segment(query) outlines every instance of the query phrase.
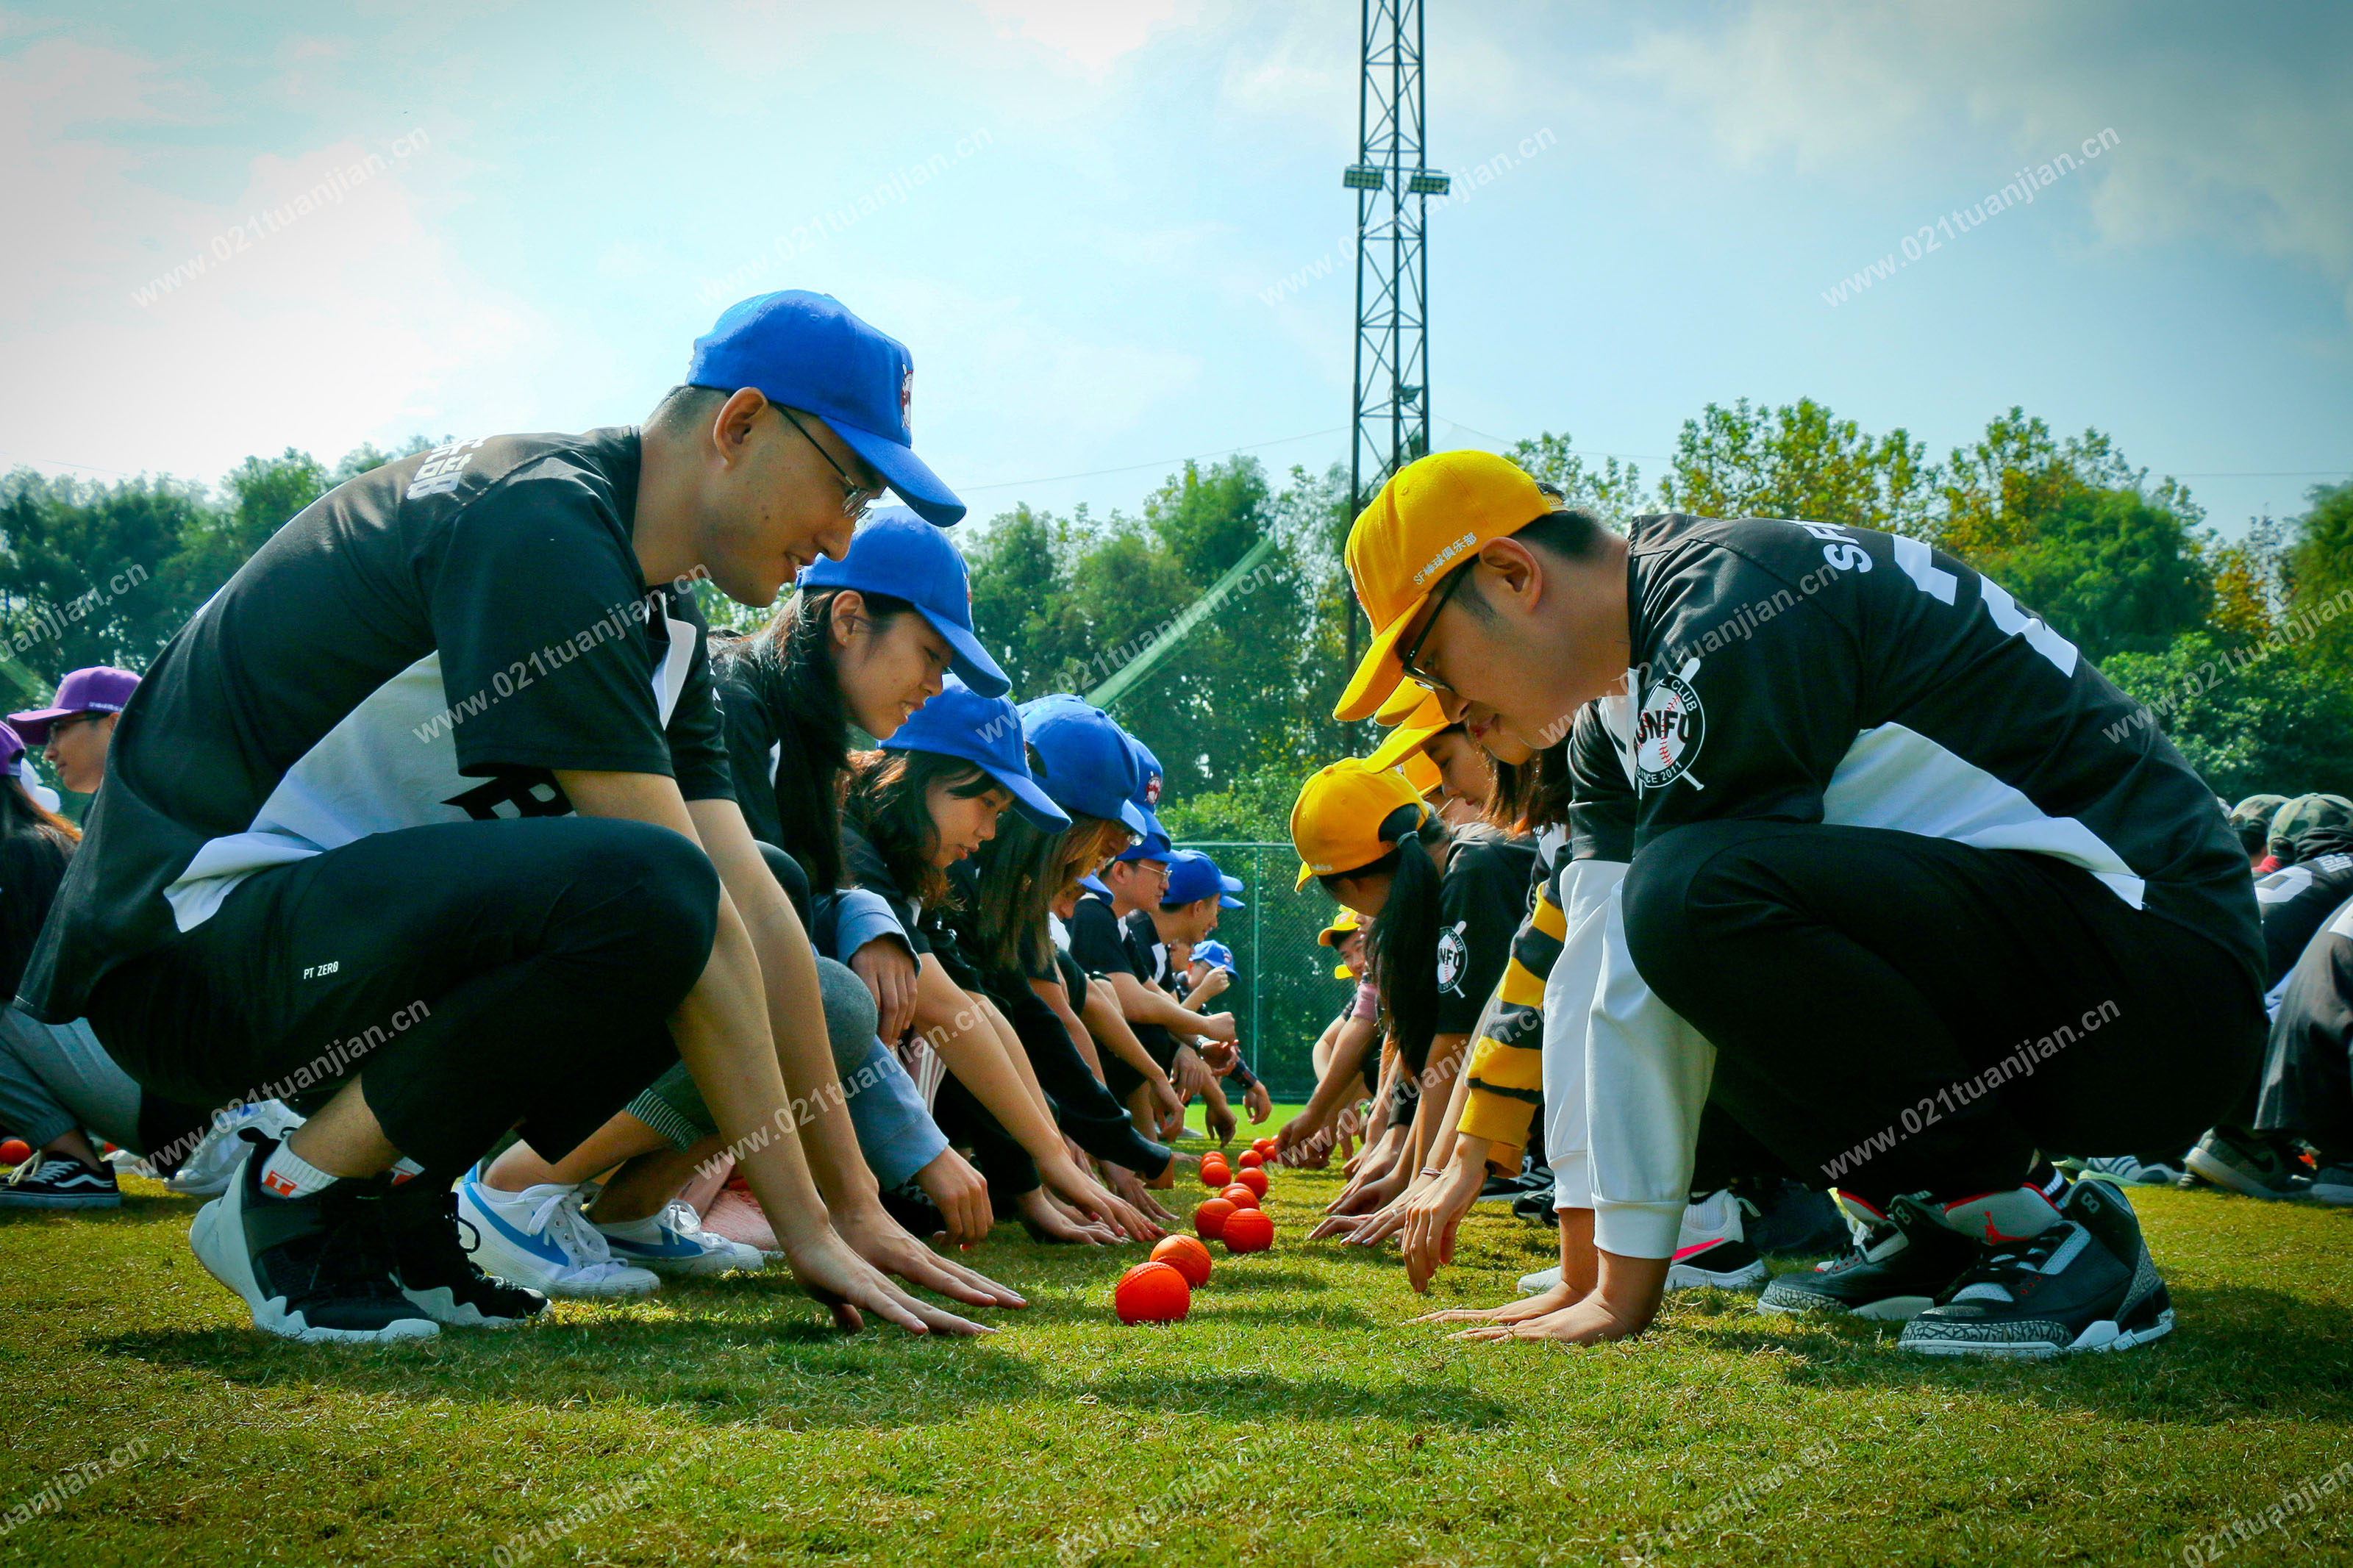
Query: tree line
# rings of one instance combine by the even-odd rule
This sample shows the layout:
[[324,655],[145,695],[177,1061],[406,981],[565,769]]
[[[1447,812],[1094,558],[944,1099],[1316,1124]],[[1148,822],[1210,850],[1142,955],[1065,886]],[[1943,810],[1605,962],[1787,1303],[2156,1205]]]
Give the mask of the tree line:
[[[1887,530],[1934,543],[2000,581],[2143,703],[2218,794],[2353,792],[2353,483],[2315,489],[2302,516],[2258,520],[2226,542],[2179,481],[2149,479],[2097,430],[2064,438],[2015,407],[1938,461],[1902,427],[1874,436],[1808,398],[1781,406],[1713,404],[1682,427],[1665,473],[1648,486],[1636,465],[1579,453],[1568,435],[1546,432],[1516,443],[1508,457],[1615,526],[1645,510],[1788,517]],[[1103,650],[1141,648],[1263,540],[1271,549],[1165,661],[1119,696],[1116,713],[1163,761],[1171,829],[1192,839],[1284,839],[1290,801],[1303,773],[1369,740],[1328,716],[1342,682],[1351,601],[1340,555],[1351,515],[1341,466],[1275,476],[1246,455],[1173,474],[1133,510],[1048,512],[1023,504],[958,531],[972,569],[975,624],[1024,696],[1091,689],[1116,672]],[[32,700],[68,669],[103,662],[141,668],[276,528],[338,482],[431,443],[420,435],[396,454],[364,446],[331,467],[299,450],[248,459],[213,489],[164,477],[97,483],[18,470],[0,481],[0,675]],[[744,626],[759,616],[714,601],[713,624]]]

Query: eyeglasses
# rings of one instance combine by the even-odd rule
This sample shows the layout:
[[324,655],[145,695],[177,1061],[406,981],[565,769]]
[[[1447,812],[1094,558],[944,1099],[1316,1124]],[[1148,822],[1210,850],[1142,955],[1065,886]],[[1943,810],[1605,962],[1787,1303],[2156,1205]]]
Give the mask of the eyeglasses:
[[1428,690],[1451,692],[1454,689],[1441,679],[1417,666],[1420,651],[1451,596],[1467,577],[1474,563],[1466,563],[1447,578],[1432,599],[1430,612],[1419,632],[1400,657],[1400,666],[1405,676]]
[[809,442],[839,477],[844,491],[842,507],[845,517],[853,522],[861,521],[871,506],[883,494],[883,487],[871,488],[858,485],[806,427],[783,405],[771,402],[770,405]]

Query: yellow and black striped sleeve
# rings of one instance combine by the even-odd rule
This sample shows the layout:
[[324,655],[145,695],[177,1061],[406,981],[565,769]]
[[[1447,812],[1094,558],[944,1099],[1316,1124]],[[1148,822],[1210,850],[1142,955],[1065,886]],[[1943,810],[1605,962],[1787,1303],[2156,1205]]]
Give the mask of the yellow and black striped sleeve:
[[1564,946],[1567,922],[1558,900],[1559,865],[1553,867],[1542,884],[1530,912],[1514,939],[1509,962],[1470,1058],[1468,1096],[1460,1126],[1462,1134],[1517,1147],[1526,1142],[1535,1111],[1542,1099],[1543,1001],[1546,980]]

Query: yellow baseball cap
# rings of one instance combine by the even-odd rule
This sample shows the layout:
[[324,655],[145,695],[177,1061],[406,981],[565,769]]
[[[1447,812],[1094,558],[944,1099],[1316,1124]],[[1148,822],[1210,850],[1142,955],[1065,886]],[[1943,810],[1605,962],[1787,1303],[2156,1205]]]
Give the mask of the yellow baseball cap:
[[1360,720],[1382,709],[1404,679],[1398,645],[1431,593],[1451,571],[1493,539],[1510,536],[1555,506],[1526,472],[1499,455],[1475,450],[1458,450],[1425,456],[1395,473],[1353,524],[1344,554],[1356,596],[1375,628],[1375,636],[1334,712],[1342,721]]
[[[1408,726],[1398,728],[1366,760],[1366,766],[1376,769],[1399,767],[1414,758],[1429,762],[1426,753],[1428,744],[1449,726],[1442,721],[1439,724],[1426,727]],[[1409,782],[1417,782],[1411,773],[1408,773]]]
[[1291,814],[1292,840],[1303,861],[1296,886],[1302,888],[1319,876],[1356,870],[1383,858],[1395,845],[1379,835],[1382,823],[1403,806],[1416,809],[1418,825],[1429,812],[1413,785],[1398,772],[1370,768],[1364,759],[1348,758],[1320,770],[1304,783]]
[[1413,752],[1404,757],[1396,769],[1419,795],[1426,797],[1432,790],[1439,788],[1443,782],[1442,774],[1435,763],[1424,752]]
[[1438,695],[1411,681],[1402,680],[1374,717],[1377,724],[1393,728],[1402,723],[1415,727],[1441,726],[1448,722]]
[[1361,929],[1361,918],[1356,910],[1344,907],[1331,923],[1319,933],[1319,944],[1336,949],[1347,935]]

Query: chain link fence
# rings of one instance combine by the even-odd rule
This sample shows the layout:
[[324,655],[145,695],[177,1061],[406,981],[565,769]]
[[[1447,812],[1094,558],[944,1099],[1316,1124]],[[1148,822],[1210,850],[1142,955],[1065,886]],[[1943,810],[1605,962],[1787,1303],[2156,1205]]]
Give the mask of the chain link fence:
[[1294,889],[1300,860],[1291,844],[1198,841],[1176,846],[1208,853],[1225,873],[1243,881],[1246,909],[1223,910],[1214,937],[1232,950],[1239,972],[1236,984],[1211,1005],[1235,1014],[1246,1060],[1278,1100],[1305,1100],[1315,1087],[1312,1047],[1353,994],[1353,984],[1335,977],[1335,955],[1316,940],[1339,909],[1318,885]]

